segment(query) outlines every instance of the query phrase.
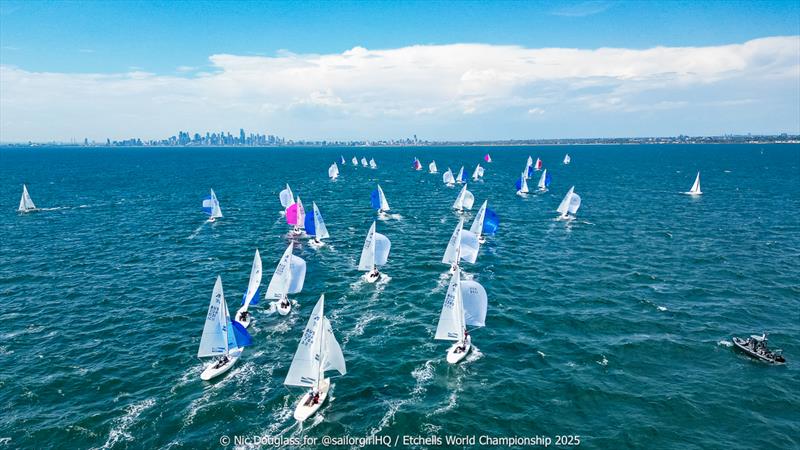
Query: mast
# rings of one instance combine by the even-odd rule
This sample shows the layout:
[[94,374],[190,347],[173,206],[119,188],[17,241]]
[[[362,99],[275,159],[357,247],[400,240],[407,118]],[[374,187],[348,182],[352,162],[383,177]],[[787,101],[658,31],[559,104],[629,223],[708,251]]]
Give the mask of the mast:
[[319,314],[320,314],[318,323],[319,341],[320,341],[319,348],[319,357],[317,361],[318,366],[317,369],[318,373],[316,383],[316,390],[319,391],[321,379],[323,378],[324,374],[323,356],[324,342],[325,337],[324,334],[324,296],[323,299],[323,303],[321,306]]

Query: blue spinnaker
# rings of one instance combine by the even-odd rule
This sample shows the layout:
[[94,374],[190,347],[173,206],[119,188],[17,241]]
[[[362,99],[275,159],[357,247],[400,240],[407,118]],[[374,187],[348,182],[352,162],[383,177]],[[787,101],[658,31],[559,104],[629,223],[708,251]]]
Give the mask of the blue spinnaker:
[[314,218],[314,213],[315,212],[311,211],[306,213],[304,223],[304,227],[307,235],[314,236],[316,235],[315,225]]
[[233,333],[235,338],[236,344],[240,347],[248,346],[252,344],[252,339],[245,327],[238,322],[235,321],[231,322]]
[[[258,302],[260,294],[260,286],[256,291],[251,301],[250,300],[250,305],[254,305],[258,304]],[[245,302],[247,297],[247,293],[246,291],[243,295],[242,302],[243,306]]]
[[374,210],[375,209],[379,209],[381,208],[380,195],[377,189],[371,193],[371,204]]
[[545,187],[549,187],[549,186],[551,182],[551,178],[552,178],[550,173],[549,172],[546,174],[545,181]]
[[483,233],[486,234],[491,235],[495,234],[498,228],[500,223],[499,218],[495,212],[491,209],[487,208],[485,212],[485,216],[483,226]]
[[516,183],[515,181],[515,186],[517,190],[520,190],[522,186],[522,182],[521,178],[519,179],[517,179]]

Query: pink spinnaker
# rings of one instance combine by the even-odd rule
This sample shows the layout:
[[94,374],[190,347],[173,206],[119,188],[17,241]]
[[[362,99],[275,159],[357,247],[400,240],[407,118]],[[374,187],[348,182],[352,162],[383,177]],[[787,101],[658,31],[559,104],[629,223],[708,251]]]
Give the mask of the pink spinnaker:
[[287,224],[292,225],[297,225],[298,213],[298,205],[295,203],[286,208],[286,218]]

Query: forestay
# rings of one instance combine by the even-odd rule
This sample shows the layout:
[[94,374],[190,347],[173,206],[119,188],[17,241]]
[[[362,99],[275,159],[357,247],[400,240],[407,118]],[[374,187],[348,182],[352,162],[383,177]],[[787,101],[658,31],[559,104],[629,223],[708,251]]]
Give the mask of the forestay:
[[456,264],[458,256],[461,245],[461,232],[463,228],[464,219],[462,217],[454,230],[449,241],[443,257],[442,262],[446,264]]

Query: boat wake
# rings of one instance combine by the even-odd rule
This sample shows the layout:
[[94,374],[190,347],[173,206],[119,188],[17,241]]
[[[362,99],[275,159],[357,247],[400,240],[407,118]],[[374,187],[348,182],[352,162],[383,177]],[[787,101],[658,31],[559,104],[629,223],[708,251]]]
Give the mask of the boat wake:
[[734,344],[730,341],[726,340],[721,340],[717,342],[718,345],[726,347],[732,347],[733,345]]
[[208,221],[204,221],[200,226],[196,228],[193,232],[187,239],[194,239],[200,232],[207,223],[209,223]]
[[129,405],[126,409],[126,413],[116,421],[109,433],[107,440],[101,449],[109,449],[115,446],[120,440],[133,441],[133,437],[128,431],[131,426],[145,410],[155,405],[155,398],[149,398],[140,402]]

